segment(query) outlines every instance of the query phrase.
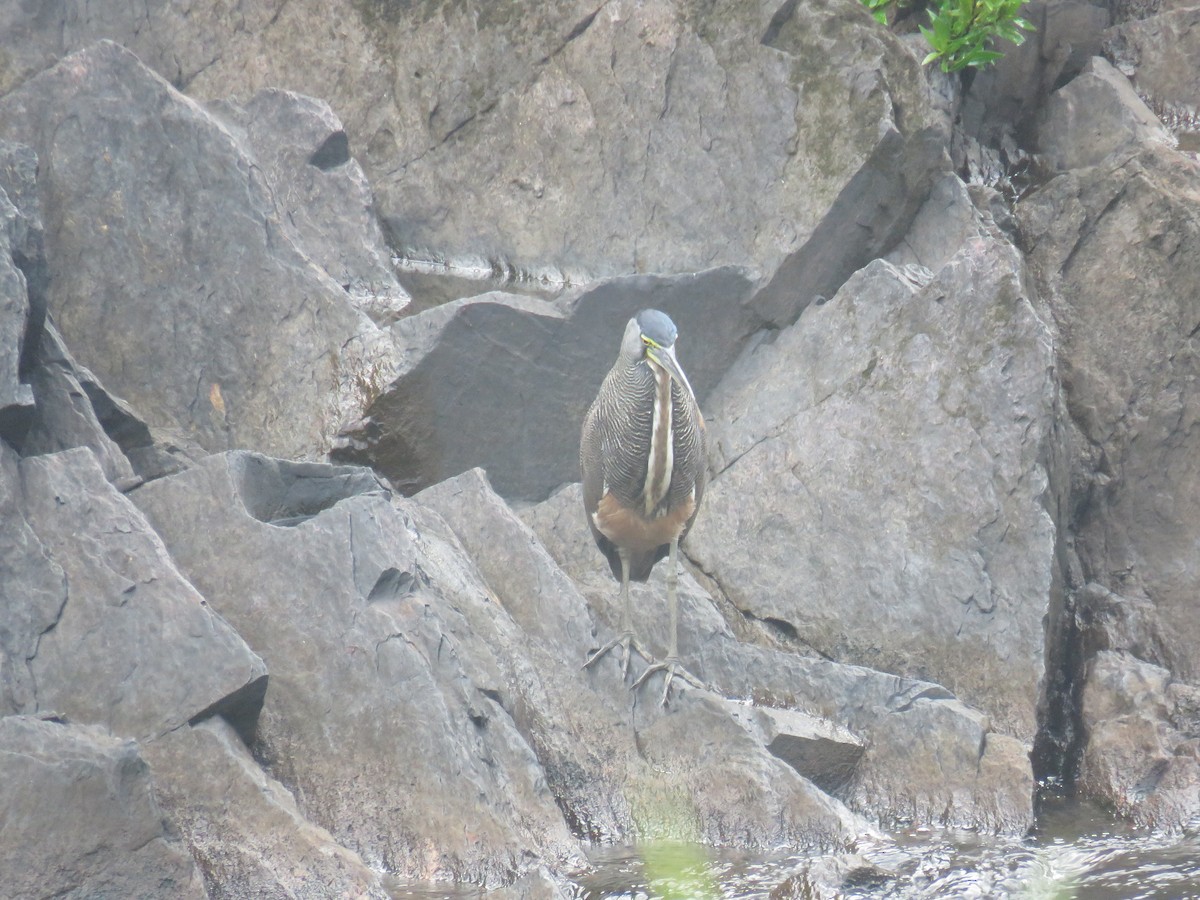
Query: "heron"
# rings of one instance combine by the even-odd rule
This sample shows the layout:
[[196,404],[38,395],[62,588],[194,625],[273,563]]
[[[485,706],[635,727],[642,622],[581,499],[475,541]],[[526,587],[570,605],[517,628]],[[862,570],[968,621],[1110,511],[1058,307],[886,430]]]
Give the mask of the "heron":
[[[636,314],[626,325],[616,362],[604,380],[583,424],[580,453],[584,506],[591,533],[620,583],[621,622],[619,633],[585,662],[585,669],[619,645],[622,649],[622,675],[627,678],[631,648],[650,664],[632,686],[634,691],[657,671],[666,672],[662,701],[665,705],[674,677],[701,688],[705,685],[683,667],[678,656],[677,548],[696,518],[705,489],[706,428],[693,391],[675,353],[677,327],[665,313],[649,308]],[[629,592],[629,581],[647,582],[653,566],[665,556],[668,560],[667,588],[670,634],[667,657],[658,662],[639,645],[634,633]]]

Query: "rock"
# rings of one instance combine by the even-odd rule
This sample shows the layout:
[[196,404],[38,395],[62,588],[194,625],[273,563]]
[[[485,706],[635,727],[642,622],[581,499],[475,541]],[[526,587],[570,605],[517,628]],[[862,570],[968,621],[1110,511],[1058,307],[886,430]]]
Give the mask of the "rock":
[[[1050,331],[1032,304],[1017,252],[987,221],[972,214],[974,224],[939,271],[875,261],[853,276],[830,302],[807,309],[797,324],[747,351],[704,407],[708,424],[712,480],[684,550],[740,612],[771,622],[825,657],[944,684],[956,696],[986,712],[996,730],[1028,743],[1036,733],[1043,667],[1043,620],[1050,608],[1057,546],[1047,462],[1056,451],[1057,392]],[[935,196],[917,218],[946,217],[946,199]],[[971,206],[960,185],[954,203]]]
[[67,584],[62,567],[52,559],[47,549],[25,519],[25,503],[18,456],[8,445],[0,440],[0,558],[5,568],[5,576],[0,582],[0,608],[4,611],[3,625],[0,629],[0,715],[19,713],[35,714],[39,707],[35,679],[29,665],[36,657],[41,636],[54,626],[61,614],[68,595]]
[[152,429],[176,430],[208,451],[244,445],[302,457],[323,454],[344,417],[357,418],[372,383],[388,370],[388,349],[371,323],[348,303],[345,294],[290,243],[275,210],[275,199],[259,177],[251,156],[214,119],[113,43],[99,43],[68,58],[0,99],[0,137],[30,144],[43,161],[39,184],[43,199],[50,310],[72,354],[142,415]]
[[1174,140],[1154,114],[1136,94],[1126,78],[1101,57],[1094,57],[1077,77],[1050,96],[1039,117],[1037,136],[1038,149],[1043,153],[1050,168],[1059,171],[1096,165],[1115,154],[1148,142],[1156,142],[1173,147]]
[[[754,721],[762,716],[806,715],[830,722],[848,756],[858,758],[850,781],[834,787],[834,769],[823,764],[817,773],[854,811],[885,825],[933,824],[1021,834],[1033,824],[1033,779],[1026,744],[996,732],[988,718],[964,705],[942,686],[762,646],[769,641],[762,630],[746,626],[743,617],[735,613],[729,623],[741,623],[738,636],[715,607],[712,599],[686,571],[680,578],[680,653],[686,665],[726,697],[750,699],[752,707],[728,704],[765,745],[775,737]],[[522,513],[556,561],[580,588],[599,623],[597,639],[607,639],[618,623],[617,586],[592,540],[583,517],[580,488],[576,483]],[[655,649],[666,645],[665,566],[658,566],[646,585],[631,584],[636,632]]]
[[799,773],[827,792],[836,793],[850,781],[865,749],[864,742],[846,729],[835,724],[794,710],[747,706],[744,710],[734,710],[732,715],[753,733],[757,732],[771,753],[786,762]]
[[[109,0],[75,10],[64,28],[19,28],[7,80],[14,83],[46,54],[60,54],[103,36],[123,43],[164,77],[198,99],[218,99],[277,86],[326,99],[342,120],[375,189],[390,238],[404,254],[420,259],[451,260],[579,283],[596,277],[637,272],[679,273],[732,264],[772,272],[823,227],[821,238],[787,280],[804,279],[803,289],[789,298],[785,283],[773,294],[772,314],[793,318],[815,289],[830,296],[844,277],[870,258],[860,244],[842,240],[868,222],[879,244],[899,236],[941,162],[941,122],[932,116],[920,67],[897,39],[864,17],[854,0],[756,5],[659,0],[646,5],[571,3],[501,12],[417,5],[375,10],[352,1],[296,3],[246,14],[218,7],[133,9]],[[832,222],[826,214],[843,197]],[[308,35],[326,35],[316,47]]]
[[274,896],[375,898],[387,900],[378,875],[374,874],[355,853],[337,845],[327,831],[303,819],[292,793],[262,771],[231,726],[218,716],[191,727],[184,726],[148,744],[143,750],[154,772],[156,797],[178,827],[202,870],[210,897]]
[[[612,591],[600,602],[581,596],[537,539],[492,490],[477,469],[423,491],[416,499],[441,513],[478,566],[479,571],[519,629],[495,619],[479,622],[474,631],[491,635],[500,659],[513,670],[508,681],[522,687],[506,706],[537,753],[556,798],[577,832],[595,841],[684,841],[763,849],[785,844],[809,847],[841,847],[874,829],[769,753],[762,734],[752,734],[730,714],[739,707],[704,691],[679,688],[665,711],[659,704],[658,679],[631,695],[613,655],[582,672],[580,666],[609,634],[613,614]],[[663,647],[665,618],[663,614],[653,628],[638,627],[653,647]],[[631,679],[645,666],[634,660]]]
[[1021,46],[1000,40],[997,47],[1004,55],[994,65],[975,69],[962,102],[961,127],[963,132],[991,147],[1002,147],[1006,137],[1027,134],[1034,118],[1049,93],[1081,71],[1091,58],[1099,54],[1105,33],[1111,21],[1109,8],[1082,0],[1034,0],[1022,7],[1021,15],[1036,27]]
[[[30,376],[36,407],[29,431],[19,446],[23,456],[34,456],[87,446],[93,453],[107,480],[117,486],[129,486],[135,479],[133,467],[119,445],[108,436],[89,395],[104,393],[94,376],[76,363],[53,325],[48,325],[42,333],[36,366]],[[153,445],[148,430],[143,423],[139,437],[145,445]],[[85,382],[91,389],[90,393],[84,386]]]
[[1194,342],[1200,315],[1200,239],[1197,164],[1174,152],[1151,144],[1118,165],[1062,174],[1018,206],[1018,216],[1041,291],[1051,302],[1058,333],[1059,362],[1074,434],[1072,465],[1076,541],[1084,580],[1126,598],[1151,601],[1163,644],[1161,661],[1175,677],[1194,684],[1200,681],[1200,624],[1193,607],[1200,580],[1193,550],[1200,535],[1200,465],[1189,438],[1200,419],[1200,363]]
[[840,854],[832,856],[819,857],[805,863],[800,871],[790,877],[770,892],[768,900],[832,900],[866,891],[872,892],[881,891],[896,879],[896,874],[887,870],[858,854]]
[[362,169],[352,156],[348,138],[340,121],[326,102],[284,90],[268,89],[257,93],[243,106],[230,101],[209,103],[212,113],[239,131],[263,172],[280,208],[280,221],[294,244],[322,267],[350,296],[353,302],[379,324],[394,321],[411,299],[395,278],[374,210],[374,198]]
[[445,527],[414,503],[392,500],[370,473],[357,469],[276,462],[242,452],[212,456],[185,472],[149,483],[133,494],[179,563],[213,606],[265,659],[273,674],[253,747],[270,775],[294,791],[301,813],[371,865],[408,878],[450,878],[488,885],[506,885],[545,866],[568,868],[581,858],[537,762],[500,701],[509,691],[489,630],[475,630],[461,609],[496,603],[458,550],[437,533]]
[[1164,8],[1157,14],[1120,23],[1109,34],[1105,42],[1105,51],[1119,68],[1133,80],[1138,91],[1159,101],[1188,104],[1194,109],[1200,95],[1200,74],[1193,63],[1200,52],[1200,11],[1192,3],[1179,8]]
[[31,389],[23,378],[27,353],[26,343],[35,336],[37,324],[36,304],[31,303],[25,277],[20,268],[36,239],[39,223],[11,201],[7,191],[20,192],[22,187],[19,150],[28,149],[0,141],[0,437],[18,444],[23,437],[32,414],[33,400]]
[[1180,828],[1200,815],[1200,732],[1190,720],[1190,732],[1179,731],[1176,725],[1189,715],[1177,708],[1181,698],[1194,702],[1195,689],[1173,692],[1170,671],[1120,652],[1098,651],[1089,664],[1083,689],[1082,722],[1088,736],[1076,785],[1084,795],[1097,799],[1140,826],[1167,829]]
[[11,897],[158,897],[203,898],[207,896],[196,866],[156,801],[150,772],[135,742],[112,737],[105,729],[25,716],[0,717],[0,826],[5,838],[0,844],[0,872],[4,872],[4,892]]
[[754,286],[745,270],[728,268],[681,276],[632,276],[601,281],[551,301],[498,292],[452,302],[399,321],[392,330],[402,362],[398,378],[382,389],[363,421],[347,432],[333,456],[339,461],[369,464],[408,494],[479,465],[487,470],[497,490],[506,497],[539,500],[565,482],[577,480],[579,436],[586,411],[616,357],[626,320],[642,308],[656,307],[671,315],[680,329],[679,357],[698,396],[706,396],[760,322],[746,307]]
[[[1017,215],[1041,293],[1050,300],[1058,335],[1059,360],[1072,427],[1072,513],[1081,589],[1076,597],[1083,644],[1078,663],[1082,690],[1093,695],[1126,691],[1123,686],[1093,684],[1100,655],[1124,651],[1142,658],[1136,666],[1158,664],[1180,684],[1194,688],[1200,677],[1194,598],[1200,582],[1193,549],[1198,536],[1200,472],[1190,438],[1200,414],[1196,385],[1200,367],[1194,340],[1200,316],[1196,286],[1200,283],[1197,166],[1183,155],[1150,143],[1107,166],[1062,174],[1018,206]],[[1168,798],[1187,783],[1137,784],[1137,780],[1175,758],[1176,745],[1162,736],[1163,723],[1156,717],[1106,720],[1094,712],[1081,735],[1081,788],[1137,821],[1173,821],[1182,811]]]
[[151,739],[194,719],[221,712],[251,732],[267,679],[263,663],[182,576],[141,513],[108,483],[92,451],[82,448],[22,460],[15,466],[22,502],[17,508],[28,529],[16,528],[24,543],[24,579],[4,584],[19,627],[15,642],[23,650],[38,709],[53,709],[80,722],[104,725],[117,735]]

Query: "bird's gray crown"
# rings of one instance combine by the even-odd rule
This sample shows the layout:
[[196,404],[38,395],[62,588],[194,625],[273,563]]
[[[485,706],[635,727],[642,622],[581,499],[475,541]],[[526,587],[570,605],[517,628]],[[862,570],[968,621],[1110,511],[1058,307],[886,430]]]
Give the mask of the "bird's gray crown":
[[664,313],[655,309],[647,309],[639,312],[635,317],[641,333],[662,347],[669,347],[673,345],[677,336],[677,329],[672,320]]

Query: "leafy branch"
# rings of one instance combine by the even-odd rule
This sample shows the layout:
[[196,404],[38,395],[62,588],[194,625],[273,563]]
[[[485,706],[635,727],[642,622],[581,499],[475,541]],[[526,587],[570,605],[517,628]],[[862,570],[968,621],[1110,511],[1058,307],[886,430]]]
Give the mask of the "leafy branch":
[[[1033,24],[1018,15],[1025,0],[934,0],[928,9],[929,26],[918,26],[931,49],[923,61],[923,65],[937,60],[943,72],[957,72],[969,67],[981,67],[994,62],[1004,55],[989,47],[998,39],[1018,45],[1024,43],[1026,32],[1035,30]],[[875,19],[883,24],[887,23],[889,7],[907,6],[906,0],[861,0]]]

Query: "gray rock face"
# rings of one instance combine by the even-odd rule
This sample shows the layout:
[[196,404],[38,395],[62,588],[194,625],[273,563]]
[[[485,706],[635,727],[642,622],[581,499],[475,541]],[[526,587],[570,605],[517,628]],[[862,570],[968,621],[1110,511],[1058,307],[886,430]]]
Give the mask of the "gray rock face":
[[[1032,825],[1033,781],[1026,743],[996,732],[986,716],[963,705],[939,685],[765,647],[763,634],[745,630],[744,619],[736,613],[728,624],[703,589],[685,572],[680,585],[680,651],[686,665],[725,696],[745,698],[754,705],[726,704],[725,709],[776,755],[832,791],[854,809],[884,825],[916,822],[1018,834]],[[522,515],[584,595],[597,625],[596,646],[611,635],[619,620],[617,588],[583,521],[580,487],[572,485]],[[666,645],[665,566],[658,566],[647,585],[631,584],[636,633],[660,652]],[[842,749],[835,760],[802,757],[795,742],[800,736],[795,716],[844,726],[831,731]],[[739,641],[730,624],[744,630]],[[819,729],[828,736],[831,725]]]
[[256,751],[273,775],[295,792],[302,813],[372,865],[417,878],[448,877],[501,885],[540,866],[577,860],[578,851],[529,748],[497,700],[507,690],[486,630],[474,630],[460,609],[493,602],[463,557],[416,504],[393,504],[379,484],[359,471],[274,463],[245,453],[213,456],[186,472],[147,484],[134,495],[181,565],[212,604],[265,659],[271,670],[271,685],[258,727]]
[[380,880],[357,855],[338,845],[327,831],[303,818],[290,791],[264,773],[232,728],[218,716],[191,727],[180,728],[143,748],[154,774],[157,799],[179,827],[201,869],[209,899],[254,896],[345,897],[385,900],[389,896],[380,885]]
[[[417,499],[441,512],[479,568],[480,573],[520,630],[494,623],[487,627],[502,660],[514,669],[510,681],[523,687],[512,703],[516,721],[538,754],[557,799],[577,832],[597,840],[684,840],[763,849],[784,843],[815,847],[839,847],[872,828],[800,775],[819,774],[787,766],[766,746],[773,736],[743,725],[744,708],[703,691],[688,691],[664,712],[654,684],[631,696],[615,658],[581,672],[582,661],[605,639],[614,615],[611,590],[600,602],[582,596],[537,539],[492,490],[480,471],[471,471],[420,493]],[[662,648],[665,637],[665,615],[642,632]],[[572,537],[591,543],[585,527]]]
[[369,463],[408,494],[479,465],[492,473],[496,489],[505,496],[540,500],[561,484],[579,479],[578,448],[583,418],[600,384],[615,359],[626,320],[642,308],[657,307],[672,316],[680,330],[679,357],[698,396],[705,397],[761,320],[747,308],[754,286],[745,270],[728,268],[681,276],[631,276],[599,282],[550,302],[518,295],[494,293],[446,304],[400,321],[392,330],[401,361],[399,376],[378,395],[365,420],[348,430],[334,456],[341,461]]
[[[44,557],[44,571],[31,570],[35,591],[27,613],[20,618],[30,629],[19,637],[39,709],[53,709],[78,721],[105,725],[120,735],[151,739],[194,718],[220,709],[234,715],[242,704],[256,704],[266,683],[263,663],[180,574],[140,512],[108,483],[92,452],[83,448],[55,454],[24,459],[16,466],[23,503],[20,509],[36,542],[32,560]],[[20,608],[26,596],[24,583],[6,581],[7,602]],[[62,598],[50,622],[45,621],[53,599]],[[45,594],[56,581],[60,589]]]
[[[323,453],[344,416],[360,409],[368,385],[388,357],[368,320],[349,305],[343,292],[288,241],[274,209],[274,201],[242,147],[209,116],[116,45],[104,43],[80,52],[0,99],[0,137],[29,143],[43,162],[41,180],[50,282],[49,307],[74,356],[141,412],[152,427],[175,428],[208,450],[237,446],[267,448],[286,456]],[[371,348],[382,351],[369,363],[363,355]]]
[[1147,142],[1156,142],[1172,147],[1175,141],[1147,106],[1140,100],[1126,78],[1102,58],[1094,57],[1079,76],[1051,95],[1041,114],[1038,143],[1051,169],[1064,170],[1080,168],[1098,164],[1111,155]]
[[1200,689],[1173,681],[1169,671],[1118,651],[1099,651],[1088,664],[1083,691],[1082,722],[1088,736],[1078,775],[1078,788],[1144,827],[1179,828],[1194,820],[1200,813]]
[[155,798],[150,773],[135,742],[113,737],[103,729],[23,716],[0,717],[0,826],[5,838],[0,844],[0,872],[4,872],[4,891],[7,896],[28,898],[155,897],[206,898],[206,894],[195,864],[175,831],[169,827]]
[[[925,139],[933,121],[917,61],[890,35],[865,18],[853,0],[755,5],[664,0],[628,7],[576,2],[501,12],[471,3],[439,7],[425,3],[380,10],[351,1],[298,3],[250,12],[211,7],[137,9],[110,1],[70,5],[62,29],[14,22],[15,49],[0,82],[14,83],[52,58],[106,36],[128,46],[155,71],[198,98],[217,99],[276,86],[327,99],[342,120],[375,188],[394,243],[422,258],[468,260],[560,276],[696,271],[731,263],[771,271],[806,243],[862,167],[872,160],[874,188],[890,192],[887,206],[859,186],[849,191],[858,202],[838,213],[842,229],[854,218],[889,233],[891,213],[911,214],[941,156],[940,146]],[[814,280],[825,294],[870,255],[849,262],[840,255],[857,250],[840,239],[826,239],[809,264],[829,272]],[[325,36],[296,54],[293,41],[299,33]]]
[[1200,318],[1196,287],[1200,283],[1197,166],[1175,152],[1151,146],[1115,166],[1063,175],[1027,201],[1019,211],[1022,228],[1058,324],[1060,359],[1078,450],[1075,460],[1077,544],[1085,579],[1129,598],[1146,598],[1154,604],[1166,650],[1164,662],[1177,677],[1193,682],[1200,680],[1200,629],[1193,604],[1200,581],[1193,550],[1200,521],[1200,469],[1191,439],[1200,411],[1196,386],[1200,365],[1195,346],[1195,327]]
[[20,269],[23,262],[27,267],[40,259],[40,224],[36,215],[36,205],[31,209],[26,195],[32,191],[34,177],[29,165],[30,150],[22,146],[0,141],[0,436],[17,443],[27,428],[33,405],[32,391],[22,377],[27,359],[27,342],[37,339],[36,331],[40,323],[37,309],[30,301],[26,278]]
[[1111,158],[1108,165],[1061,175],[1017,208],[1023,237],[1056,321],[1060,362],[1073,431],[1074,529],[1081,587],[1077,600],[1084,643],[1081,655],[1085,729],[1080,786],[1138,822],[1171,825],[1186,817],[1195,793],[1192,744],[1200,732],[1194,725],[1166,727],[1172,704],[1163,698],[1165,672],[1184,690],[1194,691],[1200,672],[1194,599],[1200,586],[1194,551],[1199,519],[1200,474],[1193,441],[1198,414],[1196,334],[1200,238],[1196,163],[1153,143]]
[[208,104],[213,113],[242,134],[273,192],[283,226],[293,243],[330,275],[349,294],[355,304],[377,322],[393,321],[411,300],[395,277],[375,214],[373,196],[362,169],[350,153],[349,141],[341,123],[326,102],[284,90],[259,91],[244,106],[228,101]]
[[[714,475],[685,550],[738,609],[759,619],[782,621],[804,644],[831,658],[940,682],[966,701],[987,710],[997,729],[1027,741],[1034,736],[1043,661],[1043,626],[1055,571],[1055,527],[1050,517],[1046,460],[1051,451],[1056,395],[1049,330],[1032,306],[1015,249],[978,220],[938,272],[876,261],[852,277],[831,302],[808,309],[795,326],[744,354],[706,406]],[[944,217],[944,202],[931,200],[923,216]],[[970,205],[960,187],[957,202]]]

